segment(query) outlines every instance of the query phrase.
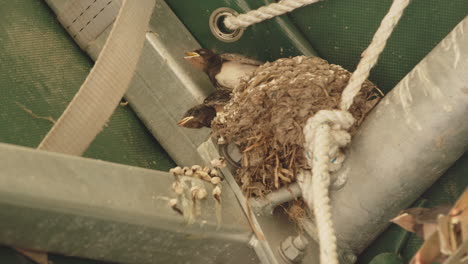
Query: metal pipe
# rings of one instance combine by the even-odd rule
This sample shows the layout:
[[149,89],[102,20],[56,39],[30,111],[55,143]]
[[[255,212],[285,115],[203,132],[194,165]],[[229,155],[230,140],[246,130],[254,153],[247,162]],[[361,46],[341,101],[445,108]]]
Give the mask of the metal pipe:
[[466,18],[432,51],[385,97],[368,117],[353,140],[342,168],[335,176],[348,178],[344,187],[338,190],[333,190],[331,195],[334,222],[339,241],[350,246],[355,253],[360,253],[381,232],[386,228],[391,218],[412,203],[446,171],[468,148],[468,70],[468,34],[462,34],[468,30],[468,18]]
[[301,190],[298,184],[294,183],[286,187],[283,187],[271,193],[270,193],[263,197],[255,198],[251,198],[250,204],[256,213],[267,213],[272,214],[274,209],[278,206],[282,204],[290,201],[302,195]]

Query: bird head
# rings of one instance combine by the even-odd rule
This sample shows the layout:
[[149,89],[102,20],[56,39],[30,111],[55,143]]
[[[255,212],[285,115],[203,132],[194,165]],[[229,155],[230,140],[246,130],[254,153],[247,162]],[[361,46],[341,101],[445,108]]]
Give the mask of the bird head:
[[216,116],[216,112],[214,108],[203,104],[191,108],[184,114],[182,118],[177,124],[179,126],[189,128],[194,128],[211,127],[211,122],[214,118]]
[[195,68],[206,72],[210,67],[211,65],[216,63],[220,63],[221,58],[219,55],[208,49],[198,49],[189,52],[185,52],[185,56],[184,59],[191,63],[194,68],[195,66]]

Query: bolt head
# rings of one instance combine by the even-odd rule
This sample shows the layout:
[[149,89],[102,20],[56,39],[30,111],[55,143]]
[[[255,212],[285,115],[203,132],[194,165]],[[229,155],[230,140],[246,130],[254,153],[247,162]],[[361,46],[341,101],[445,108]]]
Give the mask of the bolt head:
[[287,263],[300,263],[305,255],[303,250],[297,248],[294,242],[294,238],[290,236],[283,241],[280,246],[280,251],[281,255]]

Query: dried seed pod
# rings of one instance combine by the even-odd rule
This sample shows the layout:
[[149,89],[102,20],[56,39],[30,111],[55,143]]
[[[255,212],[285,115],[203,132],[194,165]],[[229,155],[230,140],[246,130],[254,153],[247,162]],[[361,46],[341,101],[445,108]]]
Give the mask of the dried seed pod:
[[183,172],[184,170],[184,175],[187,176],[193,176],[193,171],[192,169],[188,167],[184,167]]
[[206,181],[211,181],[211,176],[207,173],[203,171],[198,171],[196,172],[195,173],[196,177],[202,179]]
[[178,201],[176,198],[172,198],[174,199],[170,199],[168,202],[169,206],[173,207],[177,205]]
[[203,169],[204,172],[209,173],[210,173],[211,169],[211,168],[205,166]]
[[171,175],[175,176],[179,175],[183,175],[183,171],[184,173],[183,169],[179,166],[176,167],[171,169],[168,171],[172,174]]
[[206,174],[202,176],[202,179],[208,182],[211,182],[212,177],[207,174]]
[[195,199],[195,198],[197,194],[200,189],[198,186],[194,186],[190,188],[190,191],[193,199]]
[[202,170],[202,167],[199,165],[194,165],[193,164],[192,169],[194,172],[201,170]]
[[219,185],[218,185],[213,189],[212,194],[213,197],[216,201],[221,202],[221,189]]
[[221,178],[219,177],[215,177],[211,178],[211,183],[215,185],[220,183],[221,182]]
[[170,175],[173,176],[177,176],[176,172],[175,174],[175,169],[173,168],[172,167],[169,171]]
[[222,168],[226,167],[227,163],[226,165],[226,159],[224,157],[220,157],[220,158],[215,159],[210,162],[211,163],[213,167],[218,168]]
[[182,215],[183,215],[183,214],[182,210],[178,208],[177,203],[178,205],[178,200],[176,199],[170,199],[168,203],[171,208],[178,213]]
[[197,199],[200,200],[204,199],[207,195],[207,191],[203,188],[201,187],[195,186],[190,189],[192,196],[193,199]]
[[178,195],[179,195],[183,194],[183,190],[184,191],[182,186],[178,183],[180,182],[173,182],[172,187],[173,191]]
[[218,177],[219,175],[219,174],[218,170],[214,169],[212,169],[209,174],[211,177]]
[[207,197],[207,192],[204,188],[200,188],[196,194],[196,198],[199,200],[201,200]]

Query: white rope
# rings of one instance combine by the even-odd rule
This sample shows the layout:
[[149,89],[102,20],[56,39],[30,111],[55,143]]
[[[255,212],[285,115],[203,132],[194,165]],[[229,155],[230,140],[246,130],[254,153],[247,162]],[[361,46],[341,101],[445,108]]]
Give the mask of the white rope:
[[383,19],[373,38],[371,43],[367,49],[363,52],[363,56],[356,69],[353,73],[346,88],[343,90],[340,109],[344,110],[348,110],[352,104],[355,96],[357,95],[360,90],[363,83],[368,77],[371,70],[375,65],[380,55],[384,49],[387,41],[398,22],[403,14],[404,9],[408,6],[411,0],[395,0],[386,16]]
[[322,263],[338,264],[338,258],[336,242],[336,237],[333,226],[329,195],[330,173],[332,165],[337,165],[337,170],[344,159],[338,159],[339,156],[344,156],[339,150],[348,144],[351,138],[347,130],[351,127],[354,122],[353,116],[347,111],[335,110],[321,110],[308,120],[304,128],[306,157],[309,165],[312,167],[312,175],[307,171],[302,172],[298,181],[303,193],[303,197],[310,209],[314,211],[318,232],[321,252],[320,257]]
[[250,11],[244,14],[241,14],[237,16],[228,16],[224,21],[225,26],[231,30],[235,30],[239,28],[245,28],[249,26],[277,16],[279,16],[292,11],[295,9],[314,3],[321,1],[319,0],[283,0],[277,3],[273,3],[266,6],[260,7],[259,9]]
[[311,210],[313,208],[318,231],[320,247],[320,257],[321,263],[334,264],[338,263],[336,236],[333,226],[329,194],[330,178],[330,172],[339,169],[344,159],[344,154],[339,150],[350,143],[350,136],[347,130],[354,124],[354,119],[348,111],[353,102],[354,98],[359,92],[362,85],[369,75],[370,71],[375,64],[395,26],[401,17],[410,0],[395,0],[384,18],[375,34],[371,43],[365,52],[356,70],[352,75],[348,84],[343,92],[340,106],[340,110],[321,110],[308,120],[304,128],[305,144],[305,153],[308,163],[312,168],[312,175],[307,171],[302,171],[299,176],[298,181],[302,191],[304,199]]

